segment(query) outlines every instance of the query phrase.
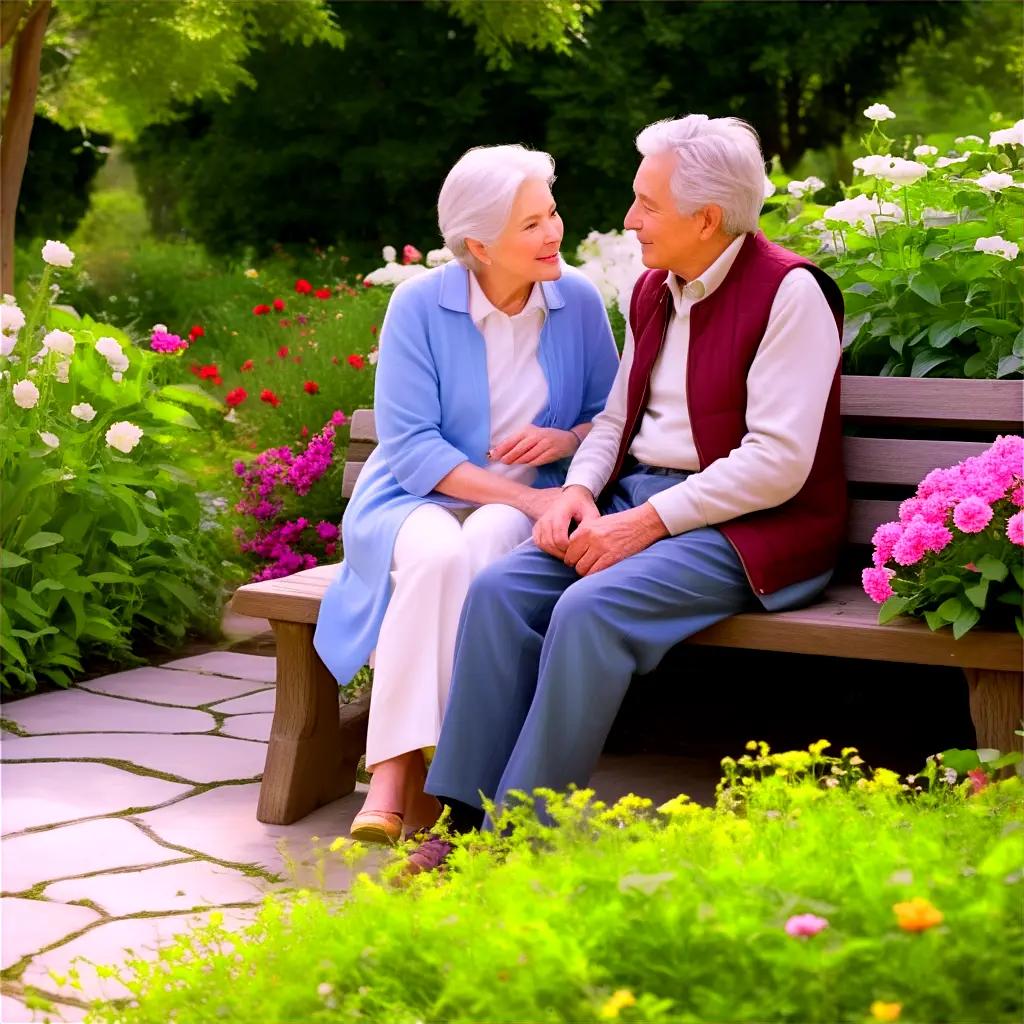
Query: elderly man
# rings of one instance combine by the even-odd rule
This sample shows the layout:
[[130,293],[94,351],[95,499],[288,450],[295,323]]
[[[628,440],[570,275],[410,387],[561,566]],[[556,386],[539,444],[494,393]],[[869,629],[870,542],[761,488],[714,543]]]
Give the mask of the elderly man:
[[[842,297],[834,281],[808,261],[768,241],[757,229],[764,187],[764,161],[754,129],[738,119],[692,115],[650,125],[636,139],[641,161],[624,227],[637,233],[647,270],[634,286],[624,355],[606,407],[574,458],[561,496],[535,525],[533,539],[483,571],[470,589],[460,625],[450,703],[425,788],[451,807],[454,826],[461,831],[482,823],[481,795],[502,802],[508,791],[586,784],[633,675],[652,671],[669,649],[692,634],[758,603],[770,612],[812,601],[829,580],[845,531],[846,491],[842,466],[839,398]],[[430,869],[445,858],[447,845],[432,837],[412,854],[410,870]]]

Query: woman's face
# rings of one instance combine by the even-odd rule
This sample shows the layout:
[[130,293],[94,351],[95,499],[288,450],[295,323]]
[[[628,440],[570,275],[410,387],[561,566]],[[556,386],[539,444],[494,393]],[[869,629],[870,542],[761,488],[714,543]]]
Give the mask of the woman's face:
[[530,178],[522,184],[517,192],[509,218],[499,238],[492,245],[470,248],[489,269],[513,277],[530,281],[557,280],[561,274],[559,251],[563,235],[563,225],[550,189],[544,181]]

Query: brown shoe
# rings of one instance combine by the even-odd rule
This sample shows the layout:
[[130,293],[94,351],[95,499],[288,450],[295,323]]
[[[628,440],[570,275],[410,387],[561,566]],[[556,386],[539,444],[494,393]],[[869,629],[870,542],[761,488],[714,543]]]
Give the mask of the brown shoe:
[[395,812],[364,810],[358,813],[353,820],[349,833],[352,839],[372,844],[387,845],[396,845],[403,837],[403,815]]

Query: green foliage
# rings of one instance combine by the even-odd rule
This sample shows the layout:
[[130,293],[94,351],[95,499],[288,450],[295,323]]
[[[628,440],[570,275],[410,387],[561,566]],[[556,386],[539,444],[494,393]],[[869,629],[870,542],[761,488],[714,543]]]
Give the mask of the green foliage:
[[[87,317],[80,320],[48,304],[52,268],[47,266],[28,307],[28,320],[4,365],[0,405],[0,537],[4,574],[0,624],[4,689],[34,690],[40,682],[68,685],[90,657],[129,664],[139,643],[179,644],[189,630],[217,631],[222,584],[236,573],[220,556],[226,540],[217,500],[204,497],[216,448],[206,428],[217,404],[196,387],[167,389],[154,380],[155,354],[135,349],[125,332]],[[44,330],[60,330],[73,337],[73,356],[39,348]],[[97,346],[109,353],[119,347],[127,366],[116,372]],[[143,431],[132,448],[133,426]]]
[[[649,801],[631,795],[606,808],[588,791],[546,797],[559,828],[542,828],[525,805],[502,818],[512,834],[488,833],[461,838],[444,875],[422,875],[395,889],[401,856],[377,878],[361,873],[344,899],[307,891],[269,898],[254,925],[244,935],[226,930],[218,913],[207,927],[182,937],[156,961],[136,961],[129,970],[103,969],[128,985],[132,1003],[96,1005],[88,1019],[129,1024],[251,1020],[254,1005],[266,1021],[497,1022],[574,1021],[863,1023],[876,1002],[902,1004],[901,1021],[918,1024],[949,1020],[993,1024],[1021,1019],[1019,964],[1024,951],[1021,905],[1024,800],[1018,777],[997,784],[946,782],[935,759],[922,775],[932,787],[916,795],[894,772],[865,770],[851,748],[837,758],[824,757],[824,741],[805,751],[755,755],[728,762],[716,809],[700,808],[681,795],[654,811]],[[809,938],[787,934],[787,921],[805,913],[825,919],[825,928]],[[362,852],[339,837],[322,856],[358,864]]]

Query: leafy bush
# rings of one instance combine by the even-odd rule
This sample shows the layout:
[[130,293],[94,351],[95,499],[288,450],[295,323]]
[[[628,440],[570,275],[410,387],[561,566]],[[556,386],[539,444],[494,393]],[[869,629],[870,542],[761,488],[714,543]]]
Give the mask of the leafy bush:
[[4,689],[34,690],[41,681],[67,686],[89,656],[128,663],[140,641],[172,646],[191,629],[217,630],[222,580],[235,572],[219,555],[223,540],[216,499],[204,506],[197,492],[211,482],[210,463],[216,461],[215,435],[203,428],[218,405],[194,385],[155,384],[154,364],[162,357],[136,348],[123,330],[50,306],[50,280],[57,267],[70,266],[73,255],[64,245],[50,242],[43,250],[48,262],[25,314],[11,299],[2,305],[0,417],[0,543],[5,580],[0,615]]
[[[361,873],[346,898],[310,892],[268,898],[255,924],[244,934],[227,932],[216,914],[207,928],[182,937],[157,960],[116,972],[132,993],[131,1005],[96,1005],[88,1019],[129,1024],[252,1020],[254,1009],[263,1021],[493,1022],[560,1021],[851,1023],[899,1019],[907,1024],[1018,1022],[1024,1009],[1018,977],[1024,938],[1021,909],[1024,795],[1019,777],[991,784],[998,760],[963,777],[936,755],[919,778],[904,782],[889,770],[867,771],[852,747],[829,759],[824,740],[807,750],[771,755],[765,745],[725,767],[716,809],[700,808],[681,795],[654,811],[648,800],[630,796],[607,808],[585,791],[547,798],[560,827],[543,828],[524,804],[501,819],[511,830],[460,839],[446,875],[421,875],[396,888],[400,858],[378,878]],[[339,838],[329,848],[356,864],[361,851]]]

